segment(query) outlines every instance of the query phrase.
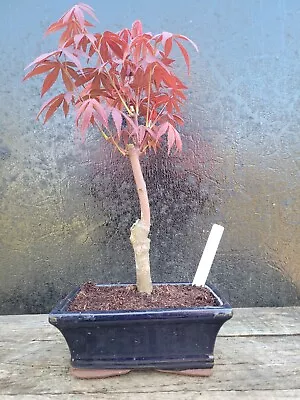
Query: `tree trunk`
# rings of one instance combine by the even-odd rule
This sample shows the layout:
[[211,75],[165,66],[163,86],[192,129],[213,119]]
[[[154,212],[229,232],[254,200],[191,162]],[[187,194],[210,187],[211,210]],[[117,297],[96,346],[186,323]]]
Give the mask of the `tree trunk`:
[[150,209],[147,190],[140,163],[139,157],[140,153],[138,149],[131,144],[127,146],[128,154],[131,164],[140,204],[141,214],[141,218],[136,221],[132,226],[130,240],[134,249],[136,266],[136,283],[138,291],[150,294],[152,291],[152,284],[150,270],[149,249],[150,251],[150,240],[148,237],[150,230]]

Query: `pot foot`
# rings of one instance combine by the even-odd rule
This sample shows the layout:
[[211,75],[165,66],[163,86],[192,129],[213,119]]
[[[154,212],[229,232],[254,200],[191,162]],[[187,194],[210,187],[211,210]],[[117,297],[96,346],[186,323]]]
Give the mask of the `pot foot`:
[[118,376],[127,374],[132,370],[126,369],[117,370],[115,369],[85,369],[75,368],[71,367],[70,370],[71,375],[74,377],[82,379],[103,379],[105,378]]
[[208,368],[210,369],[195,369],[177,370],[156,370],[159,372],[174,374],[186,376],[199,377],[208,377],[212,375],[212,368]]

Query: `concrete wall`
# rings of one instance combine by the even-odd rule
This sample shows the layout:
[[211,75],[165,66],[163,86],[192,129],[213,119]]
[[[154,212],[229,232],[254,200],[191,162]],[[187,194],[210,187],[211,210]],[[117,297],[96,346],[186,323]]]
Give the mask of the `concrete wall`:
[[[192,53],[192,75],[187,79],[189,99],[185,114],[186,123],[183,133],[184,151],[180,157],[167,157],[164,153],[142,160],[148,186],[153,216],[151,261],[154,281],[191,281],[213,222],[224,224],[225,232],[209,280],[222,288],[234,306],[276,306],[300,304],[300,245],[299,195],[300,65],[299,43],[300,33],[300,3],[295,0],[232,1],[192,0],[181,2],[170,0],[100,2],[93,0],[88,3],[94,7],[100,21],[99,29],[117,30],[138,18],[142,19],[146,30],[157,32],[164,30],[187,34],[200,46],[200,54]],[[91,278],[99,282],[134,281],[134,260],[128,238],[129,228],[138,216],[138,204],[128,161],[112,151],[96,132],[90,132],[86,143],[82,145],[75,139],[73,121],[58,115],[45,126],[34,120],[42,101],[39,97],[40,79],[22,84],[23,69],[32,59],[54,47],[55,37],[43,39],[44,29],[74,3],[68,0],[42,2],[37,0],[1,2],[0,30],[1,62],[0,87],[0,177],[1,206],[0,251],[0,313],[47,312],[59,298],[75,286]],[[179,72],[183,77],[184,65],[179,62]]]

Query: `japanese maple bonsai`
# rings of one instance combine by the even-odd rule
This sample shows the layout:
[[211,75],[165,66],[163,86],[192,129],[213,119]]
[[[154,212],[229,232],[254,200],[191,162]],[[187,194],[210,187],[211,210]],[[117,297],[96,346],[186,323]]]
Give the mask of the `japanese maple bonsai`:
[[93,25],[85,19],[84,12],[96,19],[92,8],[85,4],[80,4],[73,7],[47,29],[47,34],[62,30],[58,49],[38,57],[28,66],[33,68],[24,79],[41,74],[46,74],[41,91],[43,97],[61,75],[65,91],[48,100],[42,107],[38,115],[45,112],[44,123],[62,106],[65,117],[69,113],[71,104],[76,109],[76,123],[84,139],[88,127],[92,125],[98,129],[106,140],[112,144],[122,155],[129,158],[132,168],[140,204],[141,216],[132,227],[130,239],[134,249],[136,264],[136,284],[139,292],[152,293],[152,285],[149,258],[150,241],[148,237],[150,229],[150,210],[147,190],[140,163],[140,157],[150,150],[156,151],[160,146],[164,136],[167,136],[168,153],[174,148],[180,152],[183,145],[176,125],[183,125],[184,121],[180,115],[181,107],[186,98],[184,91],[186,87],[174,72],[174,61],[170,56],[173,44],[177,45],[183,56],[188,69],[190,69],[189,55],[182,42],[189,42],[197,49],[196,45],[185,36],[166,32],[155,35],[143,32],[141,21],[135,21],[130,29],[124,29],[118,32],[90,33],[89,28]]
[[[101,33],[91,33],[90,29],[93,25],[86,19],[85,14],[97,20],[93,10],[90,6],[81,3],[73,7],[47,29],[47,34],[63,30],[57,50],[41,55],[28,66],[33,68],[25,76],[24,80],[40,74],[46,74],[41,91],[41,96],[45,95],[61,75],[64,90],[43,104],[37,116],[45,112],[44,123],[62,107],[65,117],[69,114],[72,105],[75,109],[76,124],[84,140],[88,128],[92,126],[99,130],[106,141],[110,143],[124,156],[129,158],[133,173],[140,205],[141,215],[131,228],[130,239],[135,253],[136,269],[136,287],[139,292],[151,294],[153,286],[151,278],[149,256],[150,243],[149,234],[151,222],[147,190],[139,159],[151,150],[155,152],[160,148],[165,137],[168,151],[181,151],[182,143],[177,127],[184,124],[181,114],[181,109],[186,97],[184,92],[187,88],[174,72],[174,61],[171,57],[172,48],[175,44],[181,52],[189,73],[190,67],[190,59],[184,43],[190,43],[197,51],[197,46],[186,36],[165,32],[158,34],[144,33],[141,21],[135,21],[130,29],[125,28],[116,33],[108,31]],[[60,327],[70,346],[74,366],[90,367],[91,355],[84,364],[82,350],[72,349],[70,343],[72,339]],[[62,317],[62,308],[57,308],[49,321],[58,326],[58,316]],[[212,364],[210,358],[201,363],[191,363],[195,367],[210,368]],[[160,364],[150,362],[135,365],[173,367],[169,362]],[[98,360],[95,365],[107,368],[107,363]],[[186,364],[180,361],[175,366],[182,369]],[[70,322],[70,317],[62,322],[64,326]],[[136,361],[137,357],[132,357],[130,368]],[[231,316],[229,309],[225,320]],[[216,326],[215,331],[219,329],[220,321]],[[206,344],[206,348],[213,346],[214,342],[210,345]],[[119,362],[119,366],[129,365]],[[111,363],[108,368],[113,368]]]

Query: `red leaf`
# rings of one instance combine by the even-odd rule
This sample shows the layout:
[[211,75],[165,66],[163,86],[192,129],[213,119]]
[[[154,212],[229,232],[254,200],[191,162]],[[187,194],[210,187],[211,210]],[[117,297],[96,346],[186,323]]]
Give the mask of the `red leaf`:
[[67,70],[71,77],[75,80],[76,80],[80,77],[79,76],[76,71],[69,67],[67,67]]
[[173,37],[173,34],[169,32],[163,32],[160,34],[156,35],[152,38],[156,43],[157,44],[161,42],[162,42],[162,45],[165,46],[165,44],[168,39]]
[[167,41],[173,37],[173,34],[169,32],[162,32],[161,37],[162,45],[165,46],[166,42]]
[[181,89],[175,89],[172,91],[175,96],[178,97],[179,97],[183,100],[187,99],[185,98],[187,97],[183,94]]
[[58,21],[50,25],[47,29],[45,33],[46,35],[57,31],[63,28],[65,25],[62,21]]
[[132,120],[128,115],[122,112],[121,113],[129,124],[130,124],[133,130],[133,131],[137,136],[138,134],[138,127]]
[[107,115],[103,107],[96,99],[93,99],[92,102],[93,106],[95,110],[99,115],[101,119],[102,123],[106,128],[107,126],[108,120]]
[[173,74],[169,73],[163,73],[163,76],[162,77],[164,82],[171,88],[176,88],[176,78]]
[[63,109],[65,117],[66,117],[69,111],[69,105],[65,99],[64,98],[63,105]]
[[75,83],[76,87],[77,87],[81,86],[85,84],[90,80],[91,80],[91,77],[90,77],[83,75],[78,75],[76,79],[75,77],[76,81]]
[[171,114],[173,110],[173,105],[171,101],[167,103],[166,108],[166,109],[169,114]]
[[74,14],[81,28],[84,29],[85,25],[85,21],[83,12],[82,11],[79,7],[80,6],[75,5],[74,8]]
[[73,94],[71,93],[65,93],[64,95],[64,99],[68,104],[72,101],[73,97]]
[[169,125],[169,123],[168,122],[164,122],[164,123],[160,125],[157,131],[157,140],[159,140],[161,136],[162,136],[167,132]]
[[155,55],[155,51],[153,47],[149,42],[148,40],[145,44],[145,46],[148,50],[150,53],[150,54],[154,56]]
[[72,18],[73,12],[74,11],[74,7],[73,7],[65,13],[61,18],[61,19],[65,25],[66,24],[70,21],[69,20],[73,19]]
[[161,52],[162,57],[161,62],[167,66],[169,66],[173,63],[174,63],[175,60],[170,58],[165,57],[164,53]]
[[83,134],[85,133],[87,129],[89,124],[90,124],[92,115],[93,115],[93,105],[91,104],[89,104],[82,113],[81,117],[82,119],[80,130],[82,133]]
[[79,102],[76,104],[77,109],[76,114],[76,122],[78,126],[78,122],[82,114],[86,108],[89,104],[89,100],[85,100],[87,101]]
[[41,97],[49,90],[56,81],[59,73],[60,69],[61,68],[57,67],[47,75],[44,81],[41,92]]
[[95,37],[95,46],[91,46],[88,54],[88,57],[91,58],[94,54],[96,52],[95,47],[98,48],[99,48],[101,42],[102,34],[96,33],[94,34],[96,35],[92,35]]
[[70,39],[72,39],[73,32],[72,25],[67,25],[67,27],[65,31],[62,34],[59,40],[59,47],[61,48],[65,48]]
[[148,127],[146,128],[146,132],[148,132],[153,139],[156,139],[156,135],[154,131]]
[[137,43],[135,47],[135,51],[133,52],[133,56],[135,64],[137,64],[138,63],[141,51],[142,45],[141,43]]
[[89,22],[90,21],[85,20],[85,26],[88,27],[93,27],[94,25]]
[[166,40],[164,50],[165,48],[165,56],[168,57],[172,49],[172,37],[170,37],[170,38]]
[[133,38],[134,38],[139,35],[141,35],[143,31],[142,26],[142,24],[140,20],[136,20],[132,25],[131,33]]
[[37,65],[33,70],[26,74],[24,78],[23,79],[24,81],[36,75],[41,74],[48,71],[53,68],[56,64],[56,62],[45,62],[45,63],[41,65]]
[[162,135],[167,133],[168,137],[167,139],[168,147],[168,154],[170,154],[170,152],[175,143],[176,146],[178,151],[182,151],[182,143],[179,132],[175,129],[173,125],[168,122],[166,122],[162,124],[158,130],[158,135],[157,142]]
[[107,62],[108,58],[109,60],[108,48],[106,42],[103,40],[101,40],[100,51],[101,57],[104,62]]
[[78,48],[78,46],[80,42],[85,35],[81,33],[82,34],[78,34],[74,36],[74,43],[76,48]]
[[75,63],[75,64],[80,71],[82,71],[82,68],[79,58],[77,57],[65,48],[63,49],[62,50],[62,51],[66,56],[68,59]]
[[168,140],[167,138],[168,144],[168,154],[170,154],[171,149],[173,146],[175,142],[175,138],[174,129],[172,125],[171,124],[167,124],[169,125],[168,128]]
[[113,120],[117,130],[118,135],[120,135],[121,131],[122,123],[122,116],[120,112],[116,109],[114,108],[111,113],[112,115]]
[[74,85],[68,74],[62,69],[61,70],[62,78],[66,88],[68,92],[72,92],[74,88]]
[[59,54],[61,52],[58,50],[54,51],[51,51],[53,52],[43,54],[36,58],[33,62],[28,65],[25,69],[27,69],[33,65],[36,64],[40,63],[41,61],[45,61],[47,58],[52,56],[55,55]]
[[155,97],[154,101],[156,106],[158,106],[164,104],[168,102],[170,98],[167,94],[163,93]]
[[108,45],[113,51],[117,56],[118,57],[122,59],[123,57],[123,49],[117,45],[114,41],[108,41],[107,43]]
[[182,118],[179,116],[175,114],[174,113],[173,118],[176,122],[177,123],[180,125],[183,125],[184,122]]
[[126,43],[128,43],[131,36],[131,31],[128,29],[126,28],[124,29],[119,32],[118,31],[118,36],[123,39]]
[[179,152],[182,151],[182,141],[179,133],[173,126],[173,130],[175,137],[175,142],[177,149]]
[[181,52],[184,57],[185,61],[186,64],[188,69],[188,73],[190,73],[190,61],[188,53],[184,46],[178,41],[175,39],[176,42]]
[[99,97],[104,97],[114,100],[114,98],[104,89],[91,89],[89,93],[90,93],[90,96],[94,98]]
[[84,53],[85,55],[86,53],[87,47],[90,43],[89,39],[85,36],[81,43],[81,49]]
[[93,43],[97,40],[96,39],[95,35],[91,34],[92,33],[87,33],[85,36],[88,38],[91,43]]
[[187,41],[192,44],[192,46],[196,49],[197,53],[199,51],[197,46],[192,40],[187,37],[183,35],[177,35],[179,34],[175,35],[174,36],[176,37]]
[[56,96],[48,100],[43,104],[38,113],[36,118],[38,119],[41,114],[47,107],[48,106],[54,101],[55,101],[55,99],[59,96]]
[[79,3],[78,6],[88,14],[94,19],[97,21],[98,21],[98,20],[95,14],[93,8],[88,5],[84,3]]
[[63,100],[63,94],[59,94],[61,95],[56,96],[55,100],[52,103],[47,112],[45,116],[44,123],[45,124],[50,117],[55,113],[61,104]]

